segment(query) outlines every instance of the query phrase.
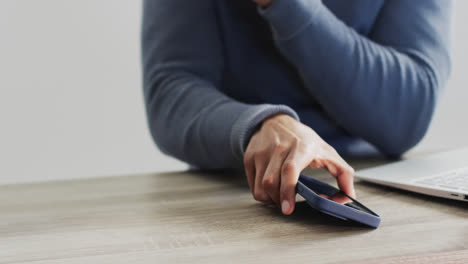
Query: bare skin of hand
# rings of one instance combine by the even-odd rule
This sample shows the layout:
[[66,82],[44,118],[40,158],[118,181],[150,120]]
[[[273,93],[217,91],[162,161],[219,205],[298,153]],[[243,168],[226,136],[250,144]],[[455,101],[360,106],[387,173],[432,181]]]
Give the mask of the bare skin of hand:
[[267,8],[268,7],[272,4],[273,0],[252,0],[261,7],[263,8]]
[[323,140],[309,127],[301,123],[288,115],[280,114],[265,120],[259,130],[255,132],[251,138],[244,156],[244,165],[249,186],[255,199],[267,204],[274,203],[282,209],[283,214],[288,215],[294,211],[295,203],[296,186],[300,172],[306,168],[323,168],[336,178],[339,188],[351,197],[355,197],[354,184],[354,169],[344,161],[335,150]]

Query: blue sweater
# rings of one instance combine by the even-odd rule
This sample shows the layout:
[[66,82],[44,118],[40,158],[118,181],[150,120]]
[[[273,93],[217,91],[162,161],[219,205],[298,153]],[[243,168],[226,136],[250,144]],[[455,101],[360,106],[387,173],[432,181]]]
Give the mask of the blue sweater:
[[277,113],[288,114],[312,128],[343,155],[367,152],[371,145],[384,154],[398,156],[417,144],[427,131],[439,96],[448,78],[450,70],[449,46],[452,2],[436,0],[275,0],[268,9],[262,10],[249,0],[146,0],[144,4],[142,47],[144,92],[150,129],[156,143],[163,152],[195,166],[206,168],[224,168],[241,167],[243,154],[253,132],[263,120]]

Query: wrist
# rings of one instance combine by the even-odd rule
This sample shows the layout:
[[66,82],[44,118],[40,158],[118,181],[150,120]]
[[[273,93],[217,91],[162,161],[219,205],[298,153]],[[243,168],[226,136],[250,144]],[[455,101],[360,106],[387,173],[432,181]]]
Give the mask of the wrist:
[[263,124],[278,123],[284,123],[297,122],[299,121],[292,116],[288,114],[284,113],[279,113],[277,114],[272,116],[264,120],[262,126]]

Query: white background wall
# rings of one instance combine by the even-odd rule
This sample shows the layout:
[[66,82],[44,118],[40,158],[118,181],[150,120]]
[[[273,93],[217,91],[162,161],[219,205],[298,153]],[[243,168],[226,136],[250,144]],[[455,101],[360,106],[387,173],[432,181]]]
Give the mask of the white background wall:
[[0,0],[0,183],[8,183],[82,177],[118,175],[139,172],[184,169],[184,165],[164,156],[156,150],[147,129],[141,89],[139,36],[141,1],[116,0]]
[[[131,0],[0,0],[0,184],[127,174],[137,172],[180,170],[186,168],[184,164],[161,154],[156,149],[147,130],[141,89],[139,51],[139,40],[141,1]],[[429,134],[424,141],[414,151],[468,145],[467,105],[468,83],[468,30],[463,26],[468,24],[468,1],[458,1],[456,9],[454,39],[454,69],[451,81],[442,100]]]

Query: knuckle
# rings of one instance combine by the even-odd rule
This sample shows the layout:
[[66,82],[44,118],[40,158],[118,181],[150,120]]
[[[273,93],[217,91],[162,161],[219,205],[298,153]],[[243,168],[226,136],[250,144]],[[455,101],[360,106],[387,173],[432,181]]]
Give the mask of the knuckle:
[[287,175],[294,174],[296,170],[296,167],[294,163],[289,161],[288,161],[284,163],[282,167],[282,173],[283,175]]
[[253,194],[254,199],[258,201],[260,201],[260,196],[258,191],[254,191]]
[[347,165],[346,165],[341,168],[340,173],[341,174],[345,177],[353,179],[354,177],[354,170],[351,166]]
[[258,202],[263,202],[267,200],[266,197],[266,196],[263,191],[257,190],[255,190],[253,195],[255,200],[260,201]]
[[252,160],[253,160],[252,156],[250,152],[246,152],[244,155],[243,160],[244,165],[247,166],[252,164]]
[[282,143],[275,143],[274,146],[274,153],[279,154],[285,153],[288,149],[288,146]]
[[245,154],[249,154],[249,155],[253,154],[255,150],[257,147],[255,142],[253,142],[253,139],[251,139],[247,146],[245,150]]
[[292,139],[292,141],[293,145],[297,147],[298,146],[300,146],[303,142],[301,138],[299,136],[295,135],[294,135]]
[[252,155],[252,151],[250,149],[246,149],[246,151],[245,151],[243,156],[244,160],[249,159]]
[[262,181],[262,183],[265,189],[272,189],[274,186],[275,185],[274,178],[270,176],[265,177]]
[[268,149],[262,149],[258,151],[255,156],[256,158],[262,160],[268,157],[269,156],[269,152]]

